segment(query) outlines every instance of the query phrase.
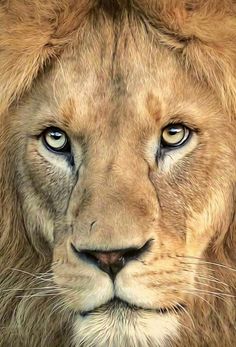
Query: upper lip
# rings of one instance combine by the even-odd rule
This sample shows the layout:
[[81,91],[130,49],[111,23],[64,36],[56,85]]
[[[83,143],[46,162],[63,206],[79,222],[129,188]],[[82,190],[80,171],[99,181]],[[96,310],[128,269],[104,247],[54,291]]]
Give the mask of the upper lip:
[[115,297],[106,303],[93,309],[94,310],[82,311],[80,313],[81,316],[86,316],[99,309],[103,307],[108,307],[115,304],[119,305],[123,305],[128,309],[135,311],[137,311],[141,310],[151,312],[155,312],[159,314],[164,314],[172,312],[173,313],[177,313],[182,310],[185,309],[185,304],[179,303],[178,304],[169,306],[157,308],[146,308],[129,303],[119,298]]

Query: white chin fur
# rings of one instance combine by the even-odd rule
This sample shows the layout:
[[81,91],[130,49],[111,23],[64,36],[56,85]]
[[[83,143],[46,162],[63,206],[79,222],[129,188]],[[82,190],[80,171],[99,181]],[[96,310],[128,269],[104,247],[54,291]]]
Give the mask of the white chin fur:
[[179,326],[177,318],[175,316],[166,314],[159,314],[154,312],[140,311],[133,311],[118,307],[115,309],[105,308],[101,308],[94,312],[84,317],[78,315],[78,316],[74,325],[74,340],[77,347],[160,347],[165,347],[170,339],[172,339],[177,336],[178,326]]

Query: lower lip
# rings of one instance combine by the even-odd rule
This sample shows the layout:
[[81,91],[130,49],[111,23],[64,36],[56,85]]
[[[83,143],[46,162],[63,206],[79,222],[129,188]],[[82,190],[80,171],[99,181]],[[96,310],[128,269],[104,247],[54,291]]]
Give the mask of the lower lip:
[[136,306],[123,301],[119,299],[114,299],[109,302],[101,306],[90,311],[84,311],[80,312],[81,317],[85,317],[100,309],[104,307],[110,308],[112,306],[118,305],[123,306],[125,310],[126,309],[132,311],[138,311],[151,312],[163,315],[166,314],[173,313],[171,314],[176,314],[184,310],[186,306],[182,304],[178,304],[174,306],[170,307],[154,309],[145,308]]

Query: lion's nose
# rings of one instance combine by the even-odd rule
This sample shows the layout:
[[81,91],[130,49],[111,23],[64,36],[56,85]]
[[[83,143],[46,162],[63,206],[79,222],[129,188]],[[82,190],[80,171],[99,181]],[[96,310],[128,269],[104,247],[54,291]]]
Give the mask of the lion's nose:
[[126,250],[122,250],[124,251],[114,251],[106,252],[92,251],[86,252],[85,250],[86,256],[92,257],[96,262],[96,265],[103,271],[107,273],[110,277],[114,279],[118,272],[124,267],[127,262],[128,258],[128,255],[126,254]]
[[87,262],[95,264],[98,268],[105,272],[114,280],[116,276],[119,272],[128,262],[132,260],[137,260],[148,248],[149,250],[151,240],[149,240],[145,245],[140,248],[132,247],[124,249],[104,251],[102,250],[77,249],[72,243],[71,245],[73,252],[81,259]]

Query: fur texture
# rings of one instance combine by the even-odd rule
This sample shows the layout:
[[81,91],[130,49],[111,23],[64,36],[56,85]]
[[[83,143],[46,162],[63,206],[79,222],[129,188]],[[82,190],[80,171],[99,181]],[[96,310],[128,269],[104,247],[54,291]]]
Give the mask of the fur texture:
[[[217,92],[223,103],[224,107],[235,107],[235,55],[236,25],[235,20],[236,6],[233,0],[213,1],[201,1],[155,0],[149,1],[141,0],[132,2],[122,1],[111,1],[109,6],[115,8],[119,7],[123,8],[132,6],[137,10],[140,16],[145,16],[148,22],[158,29],[158,35],[161,43],[176,51],[180,57],[187,70],[191,70],[201,81],[205,81]],[[3,112],[15,98],[28,88],[39,71],[51,58],[60,53],[76,34],[90,10],[99,5],[99,1],[85,0],[79,1],[50,1],[46,4],[42,1],[23,2],[16,0],[6,0],[1,3],[0,14],[1,31],[0,43],[1,47],[0,62],[2,67],[0,84],[1,88],[1,112]],[[224,27],[218,24],[224,22]]]
[[[173,0],[129,0],[106,1],[84,0],[37,1],[5,0],[0,3],[0,200],[0,347],[65,346],[129,347],[164,346],[233,346],[235,342],[236,230],[235,210],[236,202],[236,106],[236,5],[234,0],[183,1]],[[92,247],[121,248],[126,245],[129,234],[137,247],[149,238],[158,240],[139,265],[130,265],[130,272],[117,278],[115,294],[137,306],[148,307],[167,303],[175,308],[177,292],[186,307],[177,317],[153,318],[152,313],[139,316],[118,306],[114,308],[124,320],[115,318],[112,308],[96,308],[110,300],[115,295],[106,275],[79,264],[69,248],[70,243]],[[186,121],[200,129],[189,146],[171,160],[160,163],[158,172],[151,158],[156,147],[153,138],[169,120],[169,114],[176,112],[180,118],[189,111]],[[73,175],[62,160],[49,155],[38,141],[40,128],[58,124],[75,140],[77,175]],[[101,224],[88,233],[86,226],[95,215],[100,216]],[[78,316],[78,311],[94,310],[88,319]],[[154,330],[155,323],[159,326],[158,335]],[[156,299],[156,291],[164,297]],[[173,284],[176,291],[170,292]],[[119,152],[113,149],[117,144]],[[155,280],[160,284],[157,290]],[[148,170],[150,181],[146,179]]]

